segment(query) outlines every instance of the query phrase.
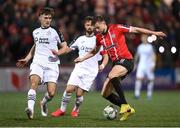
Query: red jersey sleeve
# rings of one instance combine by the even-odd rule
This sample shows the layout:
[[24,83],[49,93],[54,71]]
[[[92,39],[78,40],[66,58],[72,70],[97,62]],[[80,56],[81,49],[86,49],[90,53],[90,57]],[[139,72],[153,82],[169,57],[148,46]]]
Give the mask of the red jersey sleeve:
[[130,32],[131,27],[126,25],[117,24],[116,27],[117,29],[118,27],[118,31],[119,29],[122,33],[126,33]]
[[105,50],[103,50],[99,52],[101,53],[99,54],[103,55],[107,54],[107,51]]
[[97,34],[96,37],[96,45],[97,47],[101,45],[101,43],[100,43],[102,39],[102,36],[99,34]]

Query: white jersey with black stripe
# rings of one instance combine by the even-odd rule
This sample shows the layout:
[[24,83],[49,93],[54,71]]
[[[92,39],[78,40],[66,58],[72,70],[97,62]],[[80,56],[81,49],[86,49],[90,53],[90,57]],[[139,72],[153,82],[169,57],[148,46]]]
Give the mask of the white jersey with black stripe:
[[[94,36],[89,37],[85,35],[78,37],[74,42],[73,40],[73,44],[70,45],[70,48],[74,50],[77,48],[79,51],[79,57],[81,57],[85,56],[85,55],[96,47],[96,37]],[[100,57],[98,56],[101,56],[99,51],[96,55],[82,62],[76,64],[74,70],[76,70],[77,73],[82,75],[83,74],[89,74],[93,76],[96,76],[98,72],[98,61]]]
[[60,60],[59,60],[58,56],[53,55],[51,51],[51,49],[58,50],[58,43],[60,43],[64,41],[63,35],[54,29],[55,28],[50,27],[46,28],[40,28],[42,27],[38,28],[33,31],[33,35],[34,43],[36,44],[34,56],[33,61],[34,63],[43,64],[41,65],[50,64],[60,64]]

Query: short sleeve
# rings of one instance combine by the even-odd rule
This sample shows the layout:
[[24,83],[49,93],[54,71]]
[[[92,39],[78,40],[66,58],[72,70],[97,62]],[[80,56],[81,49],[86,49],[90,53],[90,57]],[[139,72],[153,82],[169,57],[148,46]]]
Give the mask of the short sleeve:
[[74,38],[74,39],[69,45],[69,47],[73,50],[77,49],[78,47],[79,38],[78,37]]
[[131,31],[131,26],[125,25],[117,24],[117,26],[116,26],[118,29],[119,30],[123,33],[127,33]]
[[101,49],[100,54],[103,55],[107,54],[107,51],[106,50],[102,50]]
[[65,41],[64,38],[64,37],[61,31],[60,30],[60,29],[55,28],[57,35],[56,34],[55,39],[60,43],[61,43]]

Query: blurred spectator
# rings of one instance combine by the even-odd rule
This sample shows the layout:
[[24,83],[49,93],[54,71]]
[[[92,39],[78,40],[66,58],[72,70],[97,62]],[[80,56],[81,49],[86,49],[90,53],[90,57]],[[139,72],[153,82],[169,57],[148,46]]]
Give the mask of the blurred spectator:
[[[159,63],[158,68],[166,67],[170,67],[180,65],[180,55],[179,51],[180,33],[180,24],[179,20],[180,12],[179,13],[180,5],[179,0],[5,0],[0,0],[0,46],[0,65],[14,65],[17,59],[21,58],[29,49],[33,43],[31,35],[33,29],[38,26],[39,23],[37,23],[39,9],[44,6],[49,6],[54,8],[56,12],[55,19],[53,22],[53,26],[61,27],[61,30],[69,44],[77,36],[83,33],[83,27],[81,24],[83,18],[88,15],[95,15],[102,14],[107,17],[108,22],[110,19],[112,23],[117,23],[130,25],[132,24],[139,27],[144,27],[156,30],[162,30],[167,33],[168,37],[164,40],[158,40],[156,48],[157,50],[158,58],[157,62]],[[131,35],[126,37],[131,51],[131,52],[135,52],[137,47],[140,43],[140,36],[135,35]],[[73,58],[72,54],[69,54],[62,58],[62,64],[73,64]],[[159,45],[164,45],[165,51],[163,54],[158,52]],[[173,55],[170,50],[169,50],[171,46],[175,46],[177,48],[177,52]],[[160,62],[163,60],[167,60],[169,61]]]

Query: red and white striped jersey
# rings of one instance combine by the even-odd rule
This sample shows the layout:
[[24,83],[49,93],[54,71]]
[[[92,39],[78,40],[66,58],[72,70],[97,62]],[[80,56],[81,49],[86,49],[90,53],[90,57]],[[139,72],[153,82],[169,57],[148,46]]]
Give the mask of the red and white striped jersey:
[[110,58],[114,61],[122,59],[133,59],[132,55],[128,49],[128,47],[127,47],[124,34],[130,32],[131,27],[124,26],[119,24],[112,24],[108,26],[108,29],[106,33],[102,35],[103,34],[97,34],[96,37],[96,46],[104,45],[103,46],[104,48],[107,52]]

